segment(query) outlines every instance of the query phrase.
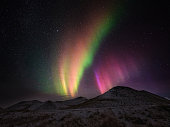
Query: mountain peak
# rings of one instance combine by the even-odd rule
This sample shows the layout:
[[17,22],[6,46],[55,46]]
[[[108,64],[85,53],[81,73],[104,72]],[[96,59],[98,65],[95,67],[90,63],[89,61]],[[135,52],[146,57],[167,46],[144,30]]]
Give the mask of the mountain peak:
[[93,107],[97,108],[104,107],[112,107],[127,106],[144,105],[149,105],[166,104],[170,104],[170,101],[164,98],[146,91],[141,91],[133,89],[129,87],[121,86],[117,86],[112,88],[103,94],[89,100],[79,105],[75,106],[77,109],[77,107],[82,108],[86,108]]
[[129,97],[136,96],[136,95],[138,91],[129,87],[121,86],[118,86],[114,87],[109,90],[102,95],[100,95],[100,97],[109,98],[109,99],[113,98],[117,97],[115,98],[120,97]]
[[123,86],[116,86],[107,91],[113,91],[117,90],[118,91],[125,90],[130,91],[128,90],[132,91],[136,91],[136,90],[129,87]]

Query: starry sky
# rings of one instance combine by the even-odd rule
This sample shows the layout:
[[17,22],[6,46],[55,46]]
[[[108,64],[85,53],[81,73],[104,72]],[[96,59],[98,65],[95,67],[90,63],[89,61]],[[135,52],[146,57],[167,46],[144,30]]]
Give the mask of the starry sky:
[[105,92],[111,88],[118,85],[128,86],[140,90],[145,90],[166,97],[170,97],[170,49],[169,45],[170,41],[170,27],[169,22],[170,10],[170,6],[167,1],[163,1],[159,2],[150,0],[76,0],[18,0],[14,1],[6,0],[1,0],[0,3],[0,73],[0,105],[5,107],[22,100],[30,100],[35,99],[43,101],[50,100],[59,100],[68,99],[80,96],[84,96],[88,98],[96,96]]

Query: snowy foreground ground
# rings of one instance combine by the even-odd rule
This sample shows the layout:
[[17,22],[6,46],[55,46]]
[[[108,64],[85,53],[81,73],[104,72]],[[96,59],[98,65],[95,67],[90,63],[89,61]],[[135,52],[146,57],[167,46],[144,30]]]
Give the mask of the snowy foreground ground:
[[115,87],[110,90],[102,95],[89,100],[85,98],[81,97],[75,99],[64,101],[59,101],[53,102],[49,101],[45,102],[35,101],[37,100],[31,101],[27,101],[21,102],[0,111],[0,127],[170,127],[170,101],[166,99],[145,91],[139,91],[126,87],[122,87],[118,86],[120,87]]

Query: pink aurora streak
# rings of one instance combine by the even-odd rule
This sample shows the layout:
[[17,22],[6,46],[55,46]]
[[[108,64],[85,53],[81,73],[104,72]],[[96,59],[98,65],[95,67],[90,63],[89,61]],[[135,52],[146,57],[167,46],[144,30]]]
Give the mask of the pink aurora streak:
[[94,71],[97,84],[98,88],[101,94],[105,92],[114,86],[119,85],[119,84],[124,82],[136,75],[138,74],[138,68],[136,62],[130,57],[123,58],[121,59],[116,57],[110,56],[108,57],[103,59],[101,63],[100,64],[96,66],[95,71]]

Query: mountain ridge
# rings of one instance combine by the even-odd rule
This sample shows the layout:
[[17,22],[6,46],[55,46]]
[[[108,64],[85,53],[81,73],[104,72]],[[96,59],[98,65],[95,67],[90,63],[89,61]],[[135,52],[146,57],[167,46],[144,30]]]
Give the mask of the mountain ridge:
[[[51,101],[49,100],[45,102],[37,101],[39,100],[26,101],[22,101],[15,104],[6,108],[5,110],[10,110],[8,111],[17,110],[31,110],[29,111],[38,110],[43,110],[41,109],[48,110],[66,109],[77,108],[85,108],[92,107],[96,108],[103,107],[109,107],[120,106],[125,105],[123,106],[140,105],[145,105],[164,104],[170,104],[170,101],[167,99],[152,93],[148,92],[144,90],[136,90],[132,88],[124,86],[118,86],[114,87],[105,92],[105,93],[93,98],[89,99],[88,99],[84,97],[79,97],[68,100],[62,101]],[[93,105],[95,102],[95,106]],[[104,101],[104,105],[103,103]]]
[[78,97],[70,100],[60,101],[50,101],[42,102],[37,100],[29,101],[23,101],[10,106],[8,108],[4,109],[0,112],[0,126],[6,127],[13,126],[21,127],[25,126],[29,126],[33,127],[38,126],[49,127],[61,127],[65,126],[70,127],[104,127],[155,127],[170,127],[170,101],[164,98],[143,90],[139,91],[128,87],[118,86],[112,88],[105,93],[91,99],[89,99],[82,97]]

